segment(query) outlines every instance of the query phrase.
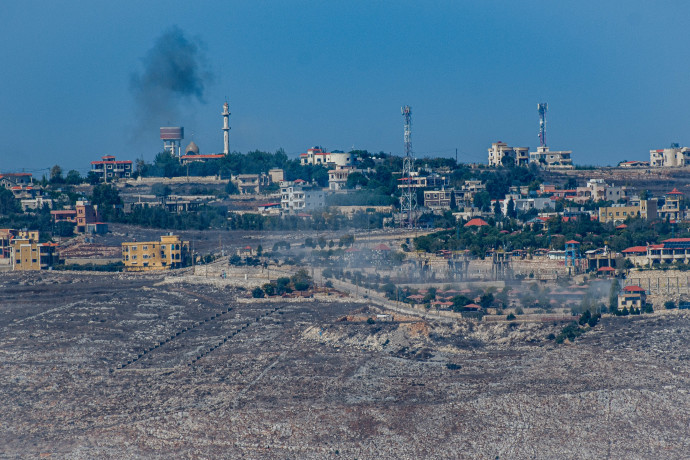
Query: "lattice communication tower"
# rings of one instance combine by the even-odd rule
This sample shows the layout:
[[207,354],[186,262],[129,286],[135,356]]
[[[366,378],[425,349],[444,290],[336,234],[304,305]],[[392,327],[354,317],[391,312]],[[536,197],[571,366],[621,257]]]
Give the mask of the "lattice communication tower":
[[401,227],[413,228],[415,223],[416,199],[416,191],[412,185],[412,168],[414,160],[412,151],[411,138],[411,107],[406,105],[401,110],[404,120],[404,144],[405,156],[403,162],[402,182],[403,186],[401,197]]

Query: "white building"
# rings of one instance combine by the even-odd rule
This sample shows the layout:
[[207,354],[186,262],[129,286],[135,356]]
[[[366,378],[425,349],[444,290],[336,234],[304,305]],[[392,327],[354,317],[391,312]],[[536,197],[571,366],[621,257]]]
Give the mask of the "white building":
[[361,172],[361,170],[350,167],[337,167],[329,171],[329,190],[333,190],[333,191],[345,189],[346,187],[348,178],[351,173],[357,172]]
[[690,166],[690,148],[686,147],[681,148],[671,148],[654,150],[650,150],[650,167],[679,167]]
[[488,150],[488,160],[489,166],[494,166],[494,167],[506,165],[509,162],[518,166],[526,166],[529,160],[528,147],[511,147],[503,142],[499,141],[491,144],[493,145]]
[[507,194],[501,204],[501,210],[502,214],[507,216],[508,204],[511,199],[512,199],[515,211],[518,212],[526,212],[532,209],[535,209],[539,211],[550,210],[555,209],[551,198],[523,198],[519,195],[515,194]]
[[287,212],[299,212],[317,209],[325,207],[325,193],[323,189],[311,186],[305,181],[301,179],[293,181],[284,181],[280,183],[281,189],[281,208]]
[[572,169],[573,165],[571,157],[572,151],[550,151],[549,147],[545,146],[541,146],[537,148],[537,152],[529,152],[530,163],[535,163],[544,168],[551,169]]
[[326,152],[322,147],[316,146],[307,150],[307,153],[300,154],[300,159],[301,165],[317,165],[342,167],[355,165],[356,160],[355,155],[350,153],[338,152]]

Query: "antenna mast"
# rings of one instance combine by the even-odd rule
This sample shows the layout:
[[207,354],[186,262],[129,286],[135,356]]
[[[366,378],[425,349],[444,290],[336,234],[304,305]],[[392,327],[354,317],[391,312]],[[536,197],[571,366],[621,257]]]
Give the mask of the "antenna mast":
[[416,210],[416,193],[412,186],[412,168],[414,160],[412,151],[411,140],[411,108],[407,105],[401,108],[401,112],[404,118],[404,147],[405,155],[403,162],[402,182],[404,187],[401,196],[401,227],[413,228],[415,218],[414,214]]
[[540,128],[539,132],[540,146],[542,147],[546,147],[546,113],[548,109],[548,103],[538,103],[538,110],[540,121]]

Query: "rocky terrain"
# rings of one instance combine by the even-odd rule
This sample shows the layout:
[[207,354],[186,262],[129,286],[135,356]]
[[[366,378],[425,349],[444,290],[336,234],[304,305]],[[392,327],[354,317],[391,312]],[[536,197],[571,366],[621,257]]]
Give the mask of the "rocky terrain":
[[690,316],[684,312],[640,317],[608,318],[570,344],[557,345],[546,337],[559,331],[563,324],[523,324],[441,323],[383,311],[364,303],[326,297],[300,300],[251,301],[241,289],[163,280],[163,275],[39,273],[30,275],[13,273],[0,276],[0,408],[0,457],[5,458],[330,458],[574,458],[687,458],[690,447],[690,350]]

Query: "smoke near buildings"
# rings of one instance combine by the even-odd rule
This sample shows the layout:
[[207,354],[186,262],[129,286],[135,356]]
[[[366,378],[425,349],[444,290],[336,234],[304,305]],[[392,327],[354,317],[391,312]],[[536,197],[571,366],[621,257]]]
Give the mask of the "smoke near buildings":
[[213,75],[208,68],[204,53],[204,44],[200,39],[187,36],[179,27],[173,26],[162,34],[142,59],[142,70],[131,75],[130,89],[135,105],[138,127],[138,135],[156,136],[158,127],[172,124],[176,126],[183,122],[180,118],[194,102],[205,104],[204,94],[206,87],[213,79]]

